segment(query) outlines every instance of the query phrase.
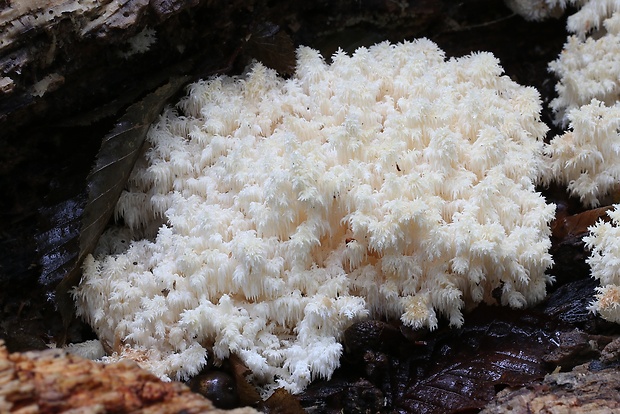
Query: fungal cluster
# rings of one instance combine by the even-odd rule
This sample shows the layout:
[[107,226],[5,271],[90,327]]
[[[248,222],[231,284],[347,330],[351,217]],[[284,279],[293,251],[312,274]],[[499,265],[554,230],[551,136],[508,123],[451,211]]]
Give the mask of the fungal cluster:
[[[548,159],[543,172],[543,182],[548,183],[555,182],[565,186],[571,195],[579,198],[584,207],[593,207],[617,203],[620,182],[620,3],[613,0],[510,0],[520,4],[523,11],[541,6],[565,8],[569,4],[579,8],[567,20],[567,29],[571,33],[559,57],[548,66],[558,79],[556,87],[557,97],[550,102],[557,124],[568,129],[552,139],[545,151]],[[620,322],[620,275],[617,264],[620,258],[620,250],[617,246],[619,218],[617,212],[620,205],[616,204],[609,213],[610,221],[600,222],[589,228],[589,235],[583,239],[591,253],[587,261],[590,265],[592,276],[600,281],[600,286],[590,309],[610,321]]]
[[132,173],[129,186],[116,208],[124,227],[105,234],[95,255],[86,260],[83,279],[74,292],[79,312],[116,357],[130,356],[161,376],[180,379],[196,374],[206,362],[208,348],[218,361],[234,353],[253,371],[253,379],[267,391],[279,386],[298,393],[314,378],[329,378],[339,363],[343,331],[356,321],[369,316],[395,318],[414,328],[435,328],[443,317],[454,327],[463,324],[463,310],[482,302],[521,307],[543,300],[549,278],[544,271],[551,265],[549,225],[555,211],[535,189],[544,161],[542,140],[548,128],[539,119],[541,104],[537,90],[511,82],[490,52],[448,59],[433,42],[423,39],[397,44],[383,43],[356,51],[352,56],[337,51],[329,65],[316,50],[300,47],[295,75],[286,80],[257,62],[240,77],[217,77],[189,85],[188,94],[175,108],[168,108],[147,135],[150,148]]

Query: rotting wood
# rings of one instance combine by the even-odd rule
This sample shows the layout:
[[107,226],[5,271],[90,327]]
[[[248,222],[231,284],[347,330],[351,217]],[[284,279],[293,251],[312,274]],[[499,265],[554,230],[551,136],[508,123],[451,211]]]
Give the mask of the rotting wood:
[[190,391],[188,387],[178,382],[163,382],[153,375],[142,369],[134,362],[128,360],[110,364],[101,364],[69,354],[60,349],[9,354],[0,340],[0,413],[60,413],[67,412],[94,413],[113,412],[154,414],[161,413],[183,412],[188,414],[207,412],[217,414],[227,412],[237,414],[252,414],[257,412],[249,407],[227,411],[216,409],[209,400]]
[[539,413],[569,413],[573,414],[598,413],[611,413],[620,411],[620,400],[618,367],[597,368],[595,363],[579,365],[570,372],[560,372],[547,375],[542,383],[528,386],[517,390],[501,392],[480,414],[503,414],[507,413],[516,414]]

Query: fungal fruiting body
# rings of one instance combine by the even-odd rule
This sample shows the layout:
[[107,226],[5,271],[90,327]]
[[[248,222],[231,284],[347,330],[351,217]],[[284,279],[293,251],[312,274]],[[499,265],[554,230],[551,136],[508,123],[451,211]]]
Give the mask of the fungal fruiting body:
[[609,0],[591,0],[582,2],[580,10],[568,18],[567,29],[574,34],[569,36],[559,57],[549,64],[549,68],[559,80],[556,86],[557,97],[551,101],[550,106],[555,113],[556,122],[565,127],[569,122],[568,115],[571,110],[589,104],[594,100],[605,103],[608,107],[614,105],[620,96],[620,2]]
[[[548,157],[543,173],[543,181],[547,183],[555,182],[566,186],[570,194],[579,198],[584,207],[593,207],[610,204],[617,199],[620,183],[620,80],[620,3],[613,0],[582,0],[568,2],[579,6],[579,10],[567,19],[567,28],[572,33],[558,59],[550,63],[549,68],[558,77],[557,96],[549,105],[555,113],[556,123],[563,126],[568,126],[568,130],[552,139],[545,152]],[[592,276],[600,280],[601,285],[590,309],[611,321],[620,322],[620,281],[616,264],[620,255],[616,245],[618,217],[615,211],[609,213],[611,222],[600,222],[589,228],[590,233],[584,240],[592,255],[587,260],[591,267]],[[544,0],[553,3],[558,0]]]
[[608,199],[620,190],[620,134],[618,130],[620,126],[620,104],[609,106],[594,99],[591,103],[569,111],[567,118],[569,122],[569,129],[564,133],[553,138],[548,146],[544,150],[548,157],[548,161],[543,171],[543,181],[554,182],[565,185],[570,194],[579,198],[582,204],[589,207],[596,207],[600,205],[602,200]]
[[[195,83],[175,109],[166,110],[148,132],[149,150],[133,171],[129,186],[116,207],[125,227],[105,235],[96,255],[85,260],[83,280],[74,292],[79,312],[120,356],[131,355],[159,375],[185,379],[203,367],[209,347],[217,360],[236,353],[253,372],[253,379],[267,390],[281,386],[298,393],[315,377],[329,378],[339,363],[343,330],[362,317],[400,318],[407,326],[435,328],[443,316],[455,327],[463,324],[462,310],[482,302],[496,303],[494,292],[500,292],[501,304],[520,307],[541,301],[550,278],[544,272],[551,264],[549,223],[555,211],[535,189],[543,161],[541,140],[548,128],[538,119],[541,106],[537,90],[511,82],[491,53],[477,53],[449,60],[433,42],[423,39],[395,45],[387,43],[359,49],[351,56],[338,51],[328,65],[315,50],[301,46],[295,75],[286,81],[257,62],[241,77],[222,76]],[[129,235],[133,240],[126,250],[121,242]]]
[[595,299],[590,305],[590,310],[598,313],[605,319],[613,322],[620,323],[620,244],[617,240],[620,240],[620,205],[616,204],[613,209],[608,211],[609,221],[599,221],[589,228],[589,235],[584,238],[586,247],[591,250],[591,254],[587,261],[591,268],[592,276],[599,280],[600,284]]

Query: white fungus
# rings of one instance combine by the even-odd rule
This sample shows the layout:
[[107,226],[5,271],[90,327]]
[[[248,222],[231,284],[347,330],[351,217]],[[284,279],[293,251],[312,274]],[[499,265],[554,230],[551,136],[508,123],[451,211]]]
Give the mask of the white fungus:
[[[609,200],[616,200],[620,185],[620,2],[616,0],[582,0],[568,2],[580,7],[578,11],[568,18],[567,29],[575,34],[569,37],[558,59],[550,63],[550,69],[559,79],[556,89],[558,96],[549,104],[555,113],[557,124],[570,127],[568,131],[553,138],[545,151],[548,156],[548,162],[543,173],[545,183],[556,182],[566,186],[571,195],[578,197],[584,206],[591,207],[609,204]],[[590,234],[584,239],[592,254],[587,260],[591,267],[592,276],[600,280],[601,286],[590,309],[608,320],[620,322],[620,275],[617,263],[620,262],[620,252],[616,246],[618,234],[618,212],[611,212],[612,223],[601,222],[589,228]]]
[[608,106],[613,106],[620,96],[620,2],[608,0],[591,0],[584,3],[580,10],[568,18],[568,30],[576,34],[569,37],[558,59],[550,63],[549,67],[559,80],[556,86],[557,97],[551,101],[550,106],[555,113],[555,119],[558,124],[565,126],[569,123],[568,115],[569,111],[590,103],[594,99],[604,103]]
[[590,104],[571,110],[567,116],[569,123],[569,130],[562,134],[553,138],[550,143],[545,149],[549,161],[543,173],[544,179],[548,183],[552,181],[566,186],[570,194],[579,198],[583,205],[590,207],[597,207],[609,196],[620,190],[620,104],[609,107],[594,99]]
[[589,228],[590,234],[584,238],[587,248],[591,249],[591,254],[587,261],[591,268],[592,276],[601,281],[594,299],[590,306],[590,310],[598,313],[605,319],[613,322],[620,323],[620,243],[618,243],[620,236],[620,205],[617,204],[607,213],[611,220],[607,221],[600,220],[594,225]]
[[514,12],[529,21],[540,21],[552,17],[558,17],[563,13],[567,0],[504,0],[504,3]]
[[504,3],[513,11],[529,21],[538,21],[553,17],[559,17],[570,6],[578,8],[577,12],[568,17],[567,22],[567,30],[582,39],[588,34],[597,32],[602,26],[603,21],[608,18],[616,11],[620,8],[620,3],[616,0],[504,0]]
[[86,259],[83,279],[74,292],[79,313],[94,327],[100,339],[121,356],[132,356],[159,375],[180,379],[193,375],[205,364],[208,347],[218,361],[234,352],[252,369],[254,381],[268,390],[281,386],[298,393],[314,378],[329,378],[339,363],[342,332],[357,320],[371,316],[401,319],[407,326],[435,328],[443,316],[455,327],[463,324],[463,309],[482,302],[495,303],[498,291],[503,305],[520,307],[541,301],[550,280],[545,271],[551,264],[549,223],[555,211],[534,188],[543,164],[542,139],[548,128],[538,119],[541,106],[537,90],[511,82],[491,53],[477,53],[451,60],[432,42],[423,39],[396,45],[385,43],[359,49],[351,56],[337,51],[328,65],[317,51],[301,46],[295,75],[287,81],[257,62],[241,77],[218,77],[192,84],[176,109],[167,109],[149,131],[146,161],[134,169],[127,192],[121,198],[116,210],[134,234],[149,233],[147,228],[162,224],[152,238],[135,237],[129,248],[120,254],[113,235],[106,240],[110,253]]

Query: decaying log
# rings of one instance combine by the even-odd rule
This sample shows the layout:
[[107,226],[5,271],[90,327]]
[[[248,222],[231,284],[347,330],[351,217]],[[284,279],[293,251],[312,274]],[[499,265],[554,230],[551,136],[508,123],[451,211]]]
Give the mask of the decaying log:
[[[43,0],[1,0],[0,6],[0,123],[4,122],[12,129],[38,119],[55,119],[81,115],[87,111],[97,109],[97,116],[112,115],[122,106],[132,102],[142,93],[154,85],[143,80],[157,74],[164,77],[183,71],[202,76],[229,68],[253,33],[260,33],[264,27],[278,28],[308,45],[316,38],[354,25],[365,24],[413,35],[420,32],[440,17],[445,1],[415,0],[396,2],[321,1],[308,3],[243,0],[224,1],[212,0]],[[101,108],[104,103],[113,106]]]
[[133,361],[125,361],[109,364],[101,364],[69,354],[60,349],[9,354],[4,346],[0,341],[0,413],[62,413],[71,411],[73,413],[104,413],[108,412],[153,414],[158,413],[218,413],[253,414],[257,412],[251,408],[243,408],[230,411],[216,410],[208,399],[191,392],[187,386],[178,382],[163,382],[153,375],[142,369]]
[[509,392],[501,392],[492,403],[483,410],[480,414],[494,414],[563,413],[581,414],[592,413],[607,413],[620,412],[620,379],[618,366],[606,368],[598,367],[595,362],[578,366],[569,372],[554,373],[546,376],[542,384],[534,385]]
[[[162,76],[166,76],[167,68],[186,58],[182,53],[174,48],[193,49],[187,46],[197,34],[205,32],[192,24],[185,25],[197,29],[190,34],[183,30],[173,31],[180,23],[172,18],[199,6],[199,0],[126,0],[82,1],[56,0],[9,0],[0,2],[0,107],[0,122],[6,122],[6,127],[13,131],[22,125],[50,119],[66,119],[95,109],[100,117],[113,115],[146,90],[153,87],[153,82],[143,82],[149,73],[163,72]],[[111,101],[119,101],[107,110],[101,105],[109,105]],[[202,1],[208,9],[211,1]],[[207,22],[205,29],[214,25]],[[146,54],[152,48],[156,53]]]

